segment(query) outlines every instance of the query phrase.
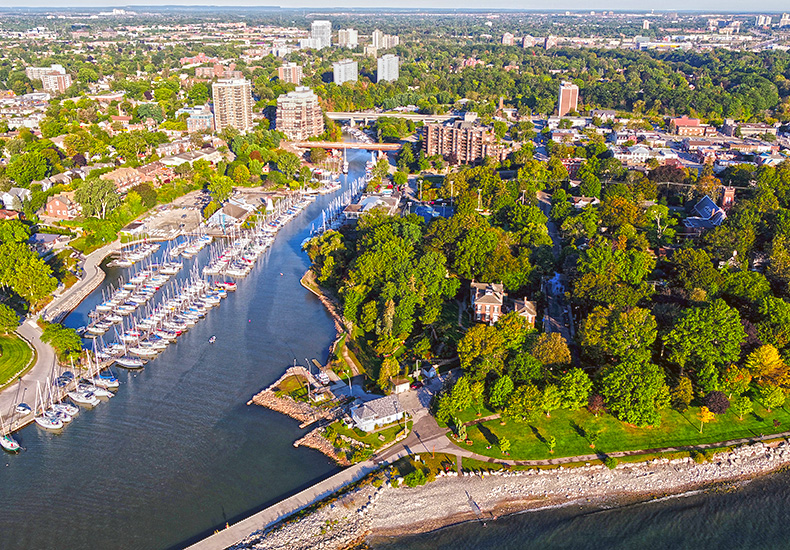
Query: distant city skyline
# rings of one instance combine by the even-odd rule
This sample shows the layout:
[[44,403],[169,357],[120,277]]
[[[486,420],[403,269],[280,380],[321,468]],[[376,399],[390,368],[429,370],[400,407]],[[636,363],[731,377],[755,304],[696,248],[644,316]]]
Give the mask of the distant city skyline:
[[258,0],[233,0],[224,5],[216,0],[166,0],[165,4],[156,0],[136,0],[132,2],[125,2],[121,0],[72,0],[65,2],[58,0],[28,0],[23,7],[17,2],[6,0],[0,0],[0,8],[119,8],[185,6],[226,8],[241,7],[279,8],[285,9],[322,8],[326,10],[352,8],[433,9],[471,10],[478,11],[511,9],[515,10],[558,11],[569,10],[586,12],[615,10],[635,13],[648,12],[653,8],[658,12],[671,11],[725,13],[780,13],[790,11],[786,0],[770,0],[763,2],[758,10],[743,10],[743,3],[732,0],[700,0],[691,5],[681,0],[671,0],[665,3],[656,2],[655,6],[645,4],[636,9],[630,0],[608,0],[594,5],[582,0],[569,0],[547,8],[544,2],[533,0],[525,2],[510,0],[493,0],[482,9],[480,3],[472,0],[398,0],[336,0],[329,6],[324,0],[299,0],[289,5],[262,2]]

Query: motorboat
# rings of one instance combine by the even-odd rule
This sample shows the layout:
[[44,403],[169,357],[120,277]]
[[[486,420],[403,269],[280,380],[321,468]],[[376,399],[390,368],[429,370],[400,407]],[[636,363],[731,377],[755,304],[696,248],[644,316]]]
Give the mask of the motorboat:
[[15,409],[15,412],[20,415],[25,416],[31,413],[32,413],[32,408],[26,403],[22,402],[17,405]]

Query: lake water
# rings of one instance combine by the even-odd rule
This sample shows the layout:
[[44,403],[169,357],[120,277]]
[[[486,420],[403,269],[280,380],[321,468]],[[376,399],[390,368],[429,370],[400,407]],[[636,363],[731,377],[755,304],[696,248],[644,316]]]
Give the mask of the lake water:
[[[299,246],[309,233],[310,225],[334,195],[320,197],[280,231],[272,248],[259,259],[253,270],[223,302],[139,373],[115,369],[122,384],[115,397],[91,410],[85,410],[58,435],[31,425],[17,434],[25,451],[17,455],[0,454],[0,548],[65,548],[74,549],[118,548],[161,549],[183,546],[294,493],[338,471],[336,466],[319,452],[291,445],[304,433],[293,420],[260,407],[244,405],[252,395],[278,378],[295,358],[303,365],[305,357],[325,361],[336,331],[320,301],[298,283],[310,262]],[[86,324],[87,314],[101,299],[101,291],[128,270],[108,269],[106,281],[65,320],[66,325],[76,327]],[[368,152],[349,152],[350,169],[348,183],[363,174]],[[194,260],[186,260],[181,278],[193,263],[204,264],[210,252],[208,246]],[[218,337],[213,345],[207,342],[212,334]]]

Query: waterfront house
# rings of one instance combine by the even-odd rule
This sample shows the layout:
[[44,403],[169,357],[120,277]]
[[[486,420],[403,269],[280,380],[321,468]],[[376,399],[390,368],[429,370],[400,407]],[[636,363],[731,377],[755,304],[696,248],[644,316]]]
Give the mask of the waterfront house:
[[470,285],[470,298],[475,320],[485,322],[492,324],[496,323],[502,313],[502,308],[506,295],[503,284],[493,283],[479,283],[472,281]]
[[366,432],[372,432],[378,428],[395,422],[404,418],[405,413],[396,395],[391,395],[367,402],[356,406],[351,409],[351,417],[356,427]]
[[60,220],[68,220],[76,218],[81,212],[81,206],[74,199],[74,193],[63,193],[49,198],[46,203],[45,210],[47,216],[53,218]]

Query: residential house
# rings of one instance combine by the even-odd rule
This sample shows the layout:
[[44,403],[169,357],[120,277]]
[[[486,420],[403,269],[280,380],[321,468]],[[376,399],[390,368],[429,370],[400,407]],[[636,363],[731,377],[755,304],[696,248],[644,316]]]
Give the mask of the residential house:
[[14,211],[15,210],[0,209],[0,221],[5,220],[13,220],[20,219],[20,212]]
[[410,379],[405,377],[390,377],[389,382],[389,386],[392,393],[397,394],[407,392],[410,388]]
[[20,210],[23,203],[31,199],[32,195],[31,191],[28,189],[15,187],[4,193],[0,194],[0,197],[6,209],[15,210]]
[[389,216],[394,215],[397,210],[400,200],[399,196],[380,194],[366,194],[361,196],[357,203],[348,205],[344,210],[344,215],[347,220],[357,220],[364,215],[368,214],[376,209],[382,210]]
[[580,210],[585,208],[590,205],[595,206],[599,205],[602,202],[597,197],[575,196],[571,196],[571,202],[575,208]]
[[175,173],[172,168],[158,161],[155,161],[136,168],[143,175],[145,179],[152,182],[157,186],[170,182],[175,177]]
[[205,160],[213,165],[221,161],[226,157],[216,149],[212,148],[205,148],[195,151],[188,151],[160,159],[161,163],[166,166],[173,167],[186,163],[191,164],[198,160]]
[[356,427],[366,432],[373,432],[378,428],[400,420],[404,418],[405,413],[396,395],[385,396],[356,406],[351,409],[351,417]]
[[140,172],[133,168],[127,167],[122,167],[107,173],[101,175],[100,179],[113,182],[118,192],[123,194],[133,187],[148,180]]
[[73,219],[80,215],[82,208],[74,199],[74,192],[70,193],[64,193],[50,197],[45,206],[46,216],[60,220],[68,220]]
[[475,320],[495,324],[502,314],[502,309],[506,295],[503,284],[493,283],[480,283],[472,281],[470,285],[470,300]]
[[526,319],[530,324],[534,326],[536,320],[537,314],[536,304],[534,302],[523,299],[516,299],[514,302],[514,311],[518,314]]
[[693,207],[692,215],[683,220],[683,225],[687,228],[693,231],[698,232],[716,227],[722,224],[727,216],[725,210],[717,205],[710,197],[706,195]]
[[231,200],[221,208],[216,211],[207,221],[208,226],[225,228],[234,227],[241,224],[250,213],[250,209],[245,208]]

